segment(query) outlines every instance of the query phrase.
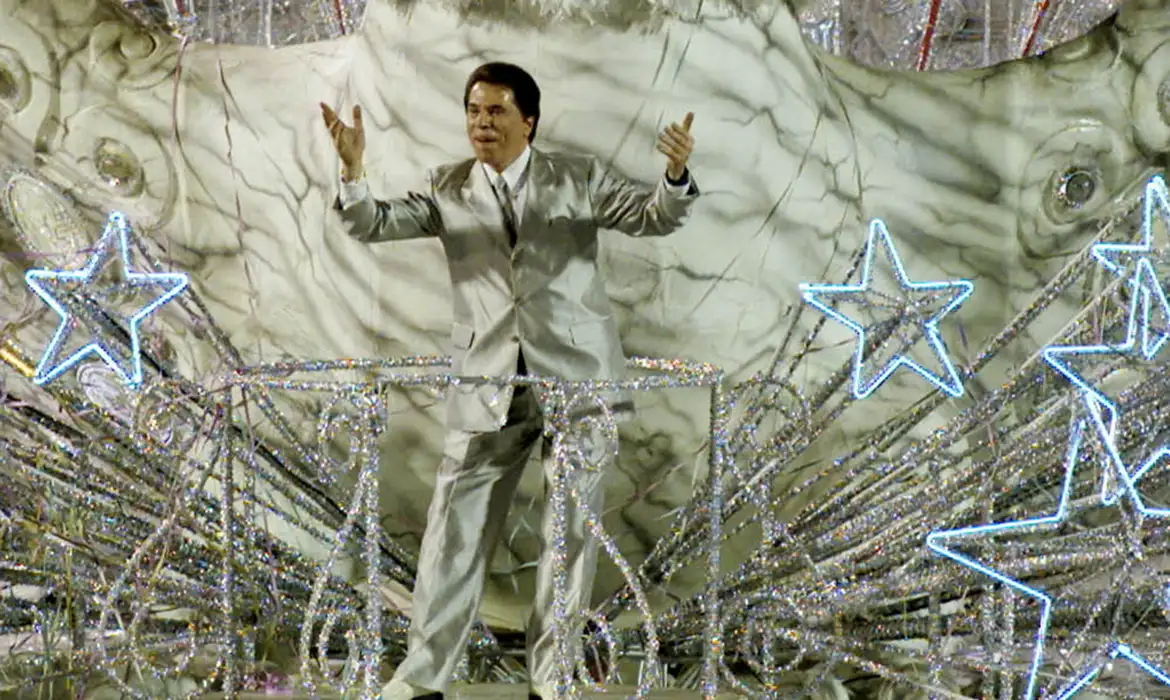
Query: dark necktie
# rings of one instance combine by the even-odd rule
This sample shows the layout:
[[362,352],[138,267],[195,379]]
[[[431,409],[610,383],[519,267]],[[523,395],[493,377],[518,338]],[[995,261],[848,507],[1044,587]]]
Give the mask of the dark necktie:
[[[510,190],[505,179],[501,176],[497,180],[494,190],[502,211],[505,227],[508,233],[510,246],[514,248],[517,242],[517,229],[515,213]],[[516,374],[521,375],[527,375],[527,368],[522,350],[518,356],[518,360]],[[522,392],[526,389],[522,385],[518,391]]]
[[509,236],[509,243],[511,247],[515,247],[518,235],[516,221],[515,212],[512,201],[512,195],[505,179],[501,176],[497,180],[495,188],[496,195],[502,211],[505,227]]

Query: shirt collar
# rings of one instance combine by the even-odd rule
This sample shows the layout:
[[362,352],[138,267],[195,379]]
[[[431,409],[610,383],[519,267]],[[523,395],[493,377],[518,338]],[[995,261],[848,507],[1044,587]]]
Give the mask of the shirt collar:
[[514,193],[519,190],[531,159],[531,148],[526,146],[523,152],[500,174],[485,163],[480,163],[490,182],[495,183],[501,175],[508,186],[509,190]]

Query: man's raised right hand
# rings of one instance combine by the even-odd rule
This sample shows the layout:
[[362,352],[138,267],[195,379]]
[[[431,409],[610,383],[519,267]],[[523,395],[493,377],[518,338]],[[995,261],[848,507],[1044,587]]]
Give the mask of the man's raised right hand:
[[336,151],[341,161],[343,171],[342,176],[349,181],[361,177],[365,143],[362,115],[360,106],[355,106],[352,111],[353,123],[352,127],[346,125],[332,108],[322,102],[320,106],[325,124],[330,134]]

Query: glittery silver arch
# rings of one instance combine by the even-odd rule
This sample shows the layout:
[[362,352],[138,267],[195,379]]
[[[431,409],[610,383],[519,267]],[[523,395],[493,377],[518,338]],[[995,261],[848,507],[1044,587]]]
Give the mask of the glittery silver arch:
[[[825,51],[870,66],[902,70],[952,70],[992,65],[1024,56],[1037,55],[1080,36],[1110,17],[1121,5],[1120,0],[791,0],[806,40]],[[329,40],[359,31],[369,0],[110,0],[145,25],[202,42],[279,47]],[[553,23],[574,22],[623,30],[646,30],[667,18],[693,16],[701,9],[696,0],[386,0],[406,13],[425,4],[445,7],[473,22],[499,22],[536,28]],[[786,5],[782,0],[717,0],[716,4],[749,16],[767,17]]]

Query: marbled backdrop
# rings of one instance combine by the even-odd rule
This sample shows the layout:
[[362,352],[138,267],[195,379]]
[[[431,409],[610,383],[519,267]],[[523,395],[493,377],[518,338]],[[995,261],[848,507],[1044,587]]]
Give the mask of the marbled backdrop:
[[[804,334],[818,316],[800,311],[797,282],[841,279],[864,238],[868,218],[885,218],[914,279],[971,278],[978,290],[944,333],[959,365],[998,331],[1140,186],[1170,145],[1164,82],[1170,71],[1170,2],[1130,2],[1120,19],[1044,57],[971,72],[923,74],[879,72],[821,54],[804,43],[791,11],[780,2],[744,18],[716,4],[647,35],[560,24],[539,31],[464,26],[455,15],[419,4],[409,15],[373,2],[359,34],[325,43],[281,48],[218,47],[141,34],[93,0],[0,0],[0,146],[11,165],[27,170],[6,194],[17,225],[0,229],[53,262],[64,262],[98,235],[106,208],[126,210],[162,257],[192,275],[194,286],[248,363],[288,358],[376,357],[444,352],[448,326],[448,280],[439,245],[426,241],[366,247],[348,240],[330,209],[338,169],[315,105],[323,100],[343,109],[361,103],[369,133],[369,169],[376,193],[394,194],[415,183],[428,166],[466,156],[460,98],[465,75],[482,60],[503,59],[529,66],[544,88],[539,147],[591,152],[631,176],[651,181],[663,171],[652,138],[665,123],[695,111],[693,170],[705,192],[689,226],[666,240],[639,241],[606,234],[603,258],[628,354],[697,359],[723,365],[737,378],[769,368],[789,326]],[[640,397],[640,419],[624,431],[621,462],[611,476],[608,526],[635,560],[664,531],[671,511],[688,500],[703,471],[706,407],[703,393],[679,391]],[[382,456],[385,524],[414,547],[425,517],[443,427],[434,397],[423,392],[399,397]],[[497,557],[485,617],[499,624],[519,626],[537,544],[531,532],[541,506],[540,474],[532,470],[515,502],[513,536]],[[221,369],[203,331],[169,311],[155,328],[154,345],[190,377],[209,377]],[[927,393],[920,379],[901,377],[848,414],[820,454],[828,454]],[[1072,316],[1068,306],[967,386],[972,393],[995,384]],[[851,335],[831,328],[823,345],[801,364],[794,381],[808,386],[848,360]],[[17,272],[29,260],[12,254],[3,274],[6,321],[29,304]],[[23,322],[16,337],[28,354],[36,355],[53,320],[43,314]],[[63,209],[34,176],[70,193],[78,208]],[[598,581],[599,597],[617,584],[612,566]],[[946,404],[936,422],[962,408],[961,400]],[[306,421],[310,400],[289,399]],[[22,379],[8,375],[10,390],[29,391]]]

